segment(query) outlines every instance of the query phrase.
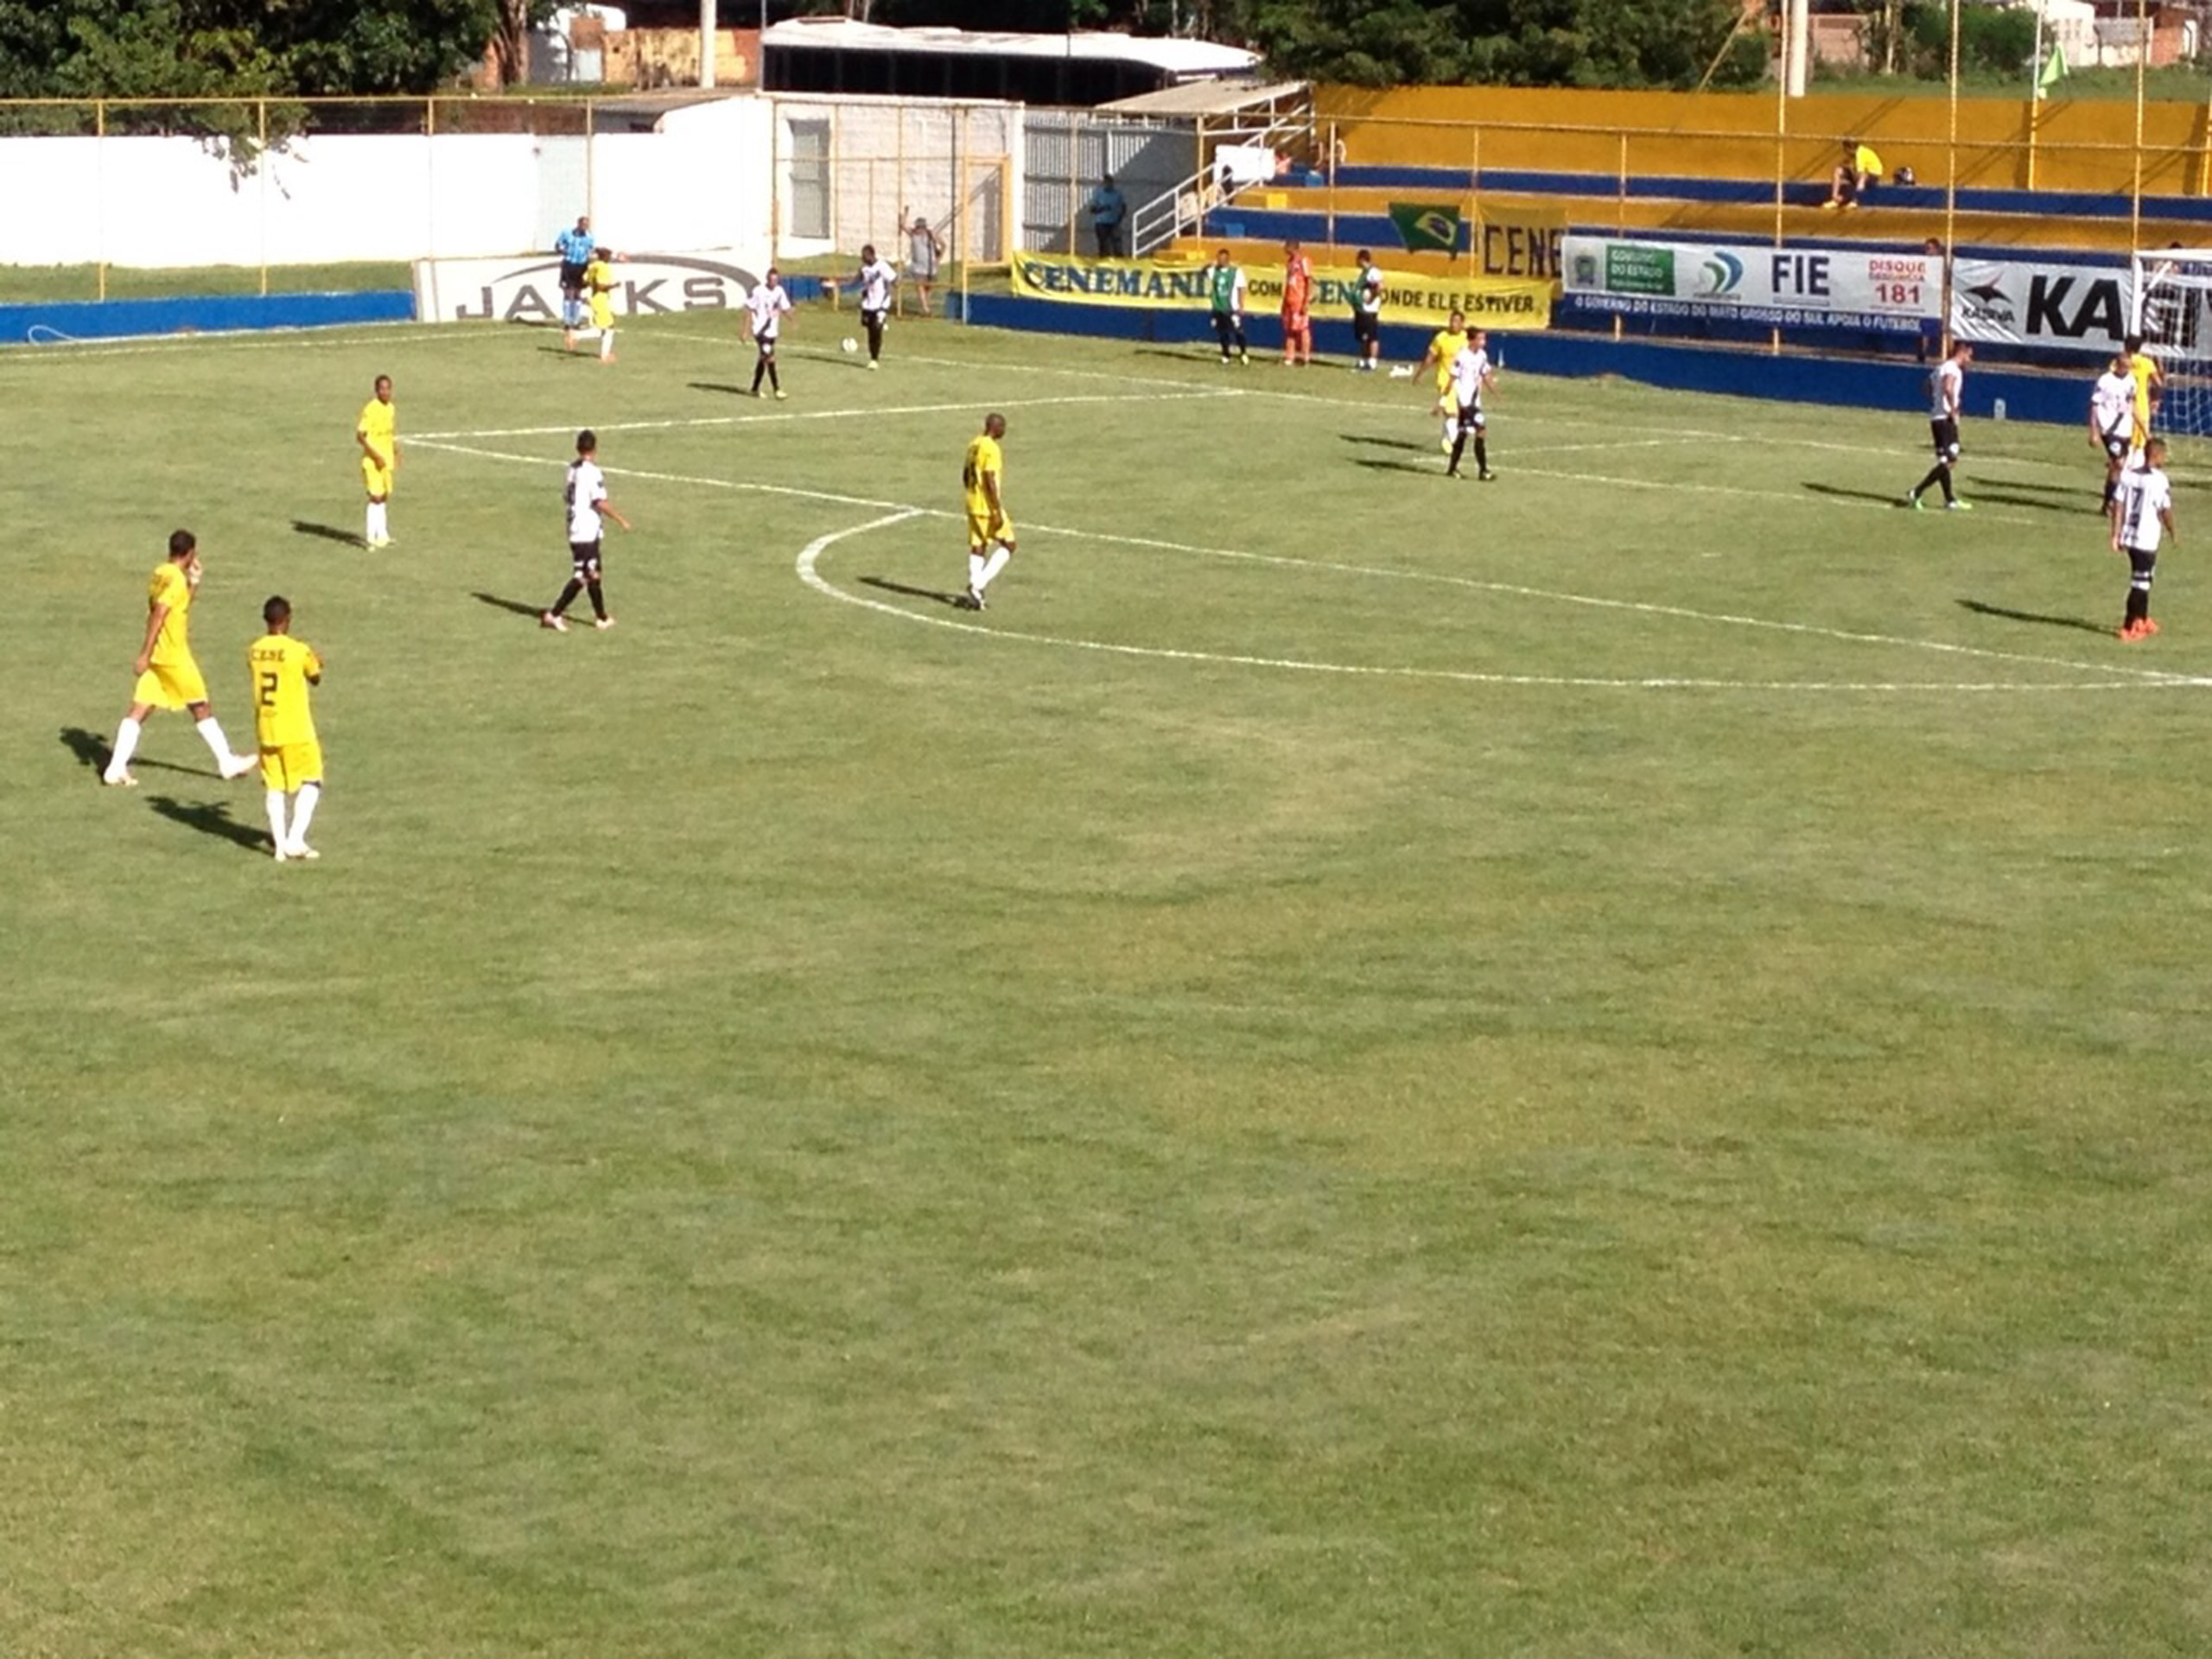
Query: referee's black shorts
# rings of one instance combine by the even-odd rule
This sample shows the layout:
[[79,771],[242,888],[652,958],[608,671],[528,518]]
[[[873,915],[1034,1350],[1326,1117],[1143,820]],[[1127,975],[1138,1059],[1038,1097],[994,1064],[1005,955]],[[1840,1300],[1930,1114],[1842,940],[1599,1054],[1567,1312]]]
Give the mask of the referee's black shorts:
[[584,264],[563,261],[559,270],[558,284],[563,293],[576,293],[582,289],[587,267]]

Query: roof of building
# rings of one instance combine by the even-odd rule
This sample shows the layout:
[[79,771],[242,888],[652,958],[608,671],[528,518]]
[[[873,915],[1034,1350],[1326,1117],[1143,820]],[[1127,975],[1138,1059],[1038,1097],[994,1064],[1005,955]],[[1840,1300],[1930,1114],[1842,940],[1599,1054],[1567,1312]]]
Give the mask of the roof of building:
[[1293,82],[1226,84],[1211,79],[1185,82],[1099,106],[1119,113],[1163,116],[1195,116],[1230,114],[1284,100],[1296,100],[1309,92],[1306,83]]
[[1089,31],[1052,34],[970,31],[937,28],[898,29],[833,17],[801,17],[772,24],[762,35],[763,51],[785,47],[1047,59],[1059,58],[1143,63],[1182,79],[1251,75],[1260,67],[1258,54],[1240,48],[1184,38],[1135,36],[1118,32]]

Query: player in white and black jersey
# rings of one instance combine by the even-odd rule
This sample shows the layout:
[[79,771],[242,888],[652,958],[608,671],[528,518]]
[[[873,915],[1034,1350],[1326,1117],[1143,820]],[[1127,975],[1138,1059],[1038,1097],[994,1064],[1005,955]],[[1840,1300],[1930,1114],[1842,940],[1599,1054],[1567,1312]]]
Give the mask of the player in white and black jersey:
[[632,526],[608,499],[604,474],[596,463],[596,433],[586,429],[576,435],[576,456],[568,467],[564,486],[564,499],[572,566],[570,578],[553,607],[540,615],[541,626],[556,632],[567,632],[565,613],[580,592],[588,593],[594,610],[595,627],[602,631],[614,625],[605,604],[602,581],[602,518],[611,518],[626,531]]
[[878,369],[884,330],[893,302],[893,289],[898,277],[895,267],[880,258],[873,244],[862,246],[861,263],[848,283],[857,290],[862,323],[868,345],[868,370]]
[[1971,505],[1955,494],[1952,472],[1961,454],[1959,428],[1966,365],[1973,359],[1974,349],[1970,341],[1957,341],[1948,356],[1929,376],[1930,400],[1929,423],[1936,458],[1930,471],[1907,495],[1903,505],[1919,510],[1923,493],[1932,485],[1941,484],[1947,510],[1965,512]]
[[750,331],[756,346],[758,356],[750,393],[759,398],[764,375],[779,401],[785,397],[775,359],[783,317],[791,311],[791,302],[779,270],[772,265],[745,302]]
[[2104,508],[2109,512],[2122,471],[2136,459],[2135,382],[2127,357],[2123,355],[2113,358],[2093,386],[2089,406],[2090,443],[2106,456],[2107,465],[2102,499]]
[[2127,556],[2131,570],[2125,617],[2118,636],[2124,641],[2135,644],[2160,632],[2149,614],[2149,600],[2162,536],[2177,540],[2174,524],[2171,481],[2161,467],[2165,454],[2164,441],[2152,436],[2145,442],[2140,463],[2122,473],[2109,511],[2112,549]]
[[1446,475],[1459,479],[1461,459],[1471,435],[1479,481],[1491,481],[1495,476],[1487,465],[1486,416],[1481,404],[1484,391],[1495,390],[1495,372],[1488,353],[1486,331],[1478,328],[1468,334],[1465,346],[1457,353],[1449,365],[1452,397],[1457,406],[1455,433]]

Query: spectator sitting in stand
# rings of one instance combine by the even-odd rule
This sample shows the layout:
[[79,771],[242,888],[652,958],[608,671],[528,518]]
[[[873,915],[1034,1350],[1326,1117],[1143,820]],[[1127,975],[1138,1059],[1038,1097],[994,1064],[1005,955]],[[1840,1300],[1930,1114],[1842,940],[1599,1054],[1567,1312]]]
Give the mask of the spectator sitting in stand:
[[1832,174],[1831,196],[1821,205],[1826,211],[1856,209],[1866,191],[1883,179],[1885,170],[1881,158],[1872,148],[1856,138],[1846,138],[1842,145],[1842,157]]

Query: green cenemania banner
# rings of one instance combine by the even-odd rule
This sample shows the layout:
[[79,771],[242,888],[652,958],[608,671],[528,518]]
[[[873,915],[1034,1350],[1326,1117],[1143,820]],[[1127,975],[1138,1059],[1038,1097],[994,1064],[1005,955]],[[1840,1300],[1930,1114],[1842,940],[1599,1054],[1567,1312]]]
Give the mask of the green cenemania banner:
[[[1206,264],[1193,260],[1103,260],[1053,254],[1020,254],[1012,261],[1013,288],[1024,297],[1142,308],[1204,309],[1208,304]],[[1548,326],[1554,287],[1550,278],[1390,273],[1386,268],[1383,321],[1440,322],[1450,311],[1460,309],[1476,327],[1527,329]],[[1357,270],[1351,266],[1316,266],[1312,315],[1349,314]],[[1273,263],[1245,264],[1249,300],[1255,311],[1279,309],[1282,289],[1282,268]]]

